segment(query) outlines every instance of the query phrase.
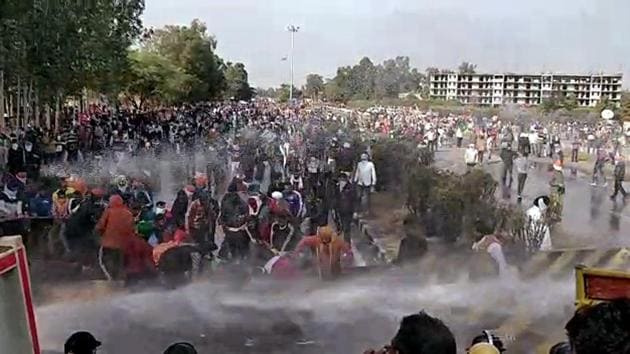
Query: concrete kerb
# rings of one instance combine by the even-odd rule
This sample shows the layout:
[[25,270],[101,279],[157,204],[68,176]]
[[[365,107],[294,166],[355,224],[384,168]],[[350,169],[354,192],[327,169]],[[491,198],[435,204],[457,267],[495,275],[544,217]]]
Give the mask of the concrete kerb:
[[375,261],[379,263],[391,263],[391,260],[387,260],[386,251],[384,247],[381,242],[379,242],[380,237],[375,229],[370,225],[369,221],[365,219],[359,218],[357,221],[358,230],[363,239],[369,247],[370,257]]

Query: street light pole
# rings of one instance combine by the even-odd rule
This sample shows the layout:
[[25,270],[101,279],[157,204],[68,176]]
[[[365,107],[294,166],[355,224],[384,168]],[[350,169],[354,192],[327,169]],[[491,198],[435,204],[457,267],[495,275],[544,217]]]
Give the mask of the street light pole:
[[291,34],[291,48],[290,52],[291,60],[290,67],[291,65],[290,71],[291,69],[290,87],[289,98],[289,102],[292,102],[293,97],[294,79],[294,41],[295,33],[299,32],[300,27],[299,26],[290,25],[286,27],[288,28],[287,29]]

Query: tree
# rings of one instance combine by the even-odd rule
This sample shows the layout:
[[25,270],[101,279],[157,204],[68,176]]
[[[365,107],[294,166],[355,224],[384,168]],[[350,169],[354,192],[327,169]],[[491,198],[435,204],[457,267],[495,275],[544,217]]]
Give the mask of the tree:
[[571,111],[577,108],[578,104],[576,96],[572,94],[567,94],[569,95],[565,96],[563,101],[562,102],[561,107],[569,111]]
[[137,109],[141,110],[145,107],[145,103],[152,101],[162,103],[171,104],[180,103],[187,95],[194,78],[184,72],[173,63],[166,58],[154,52],[142,51],[132,51],[129,55],[132,64],[129,71],[126,74],[126,79],[125,93],[128,99]]
[[169,60],[187,74],[193,77],[191,88],[186,98],[186,102],[199,102],[220,97],[225,87],[224,66],[223,62],[214,52],[217,42],[214,38],[206,33],[207,28],[203,22],[196,19],[188,26],[166,26],[161,29],[155,30],[153,35],[146,41],[145,48],[151,51],[155,51]]
[[459,73],[462,74],[475,74],[476,72],[477,65],[464,61],[458,68]]
[[223,97],[238,100],[242,100],[246,101],[251,99],[253,95],[253,91],[248,82],[248,74],[243,63],[239,63],[233,64],[228,61],[224,73],[226,84],[226,89]]
[[306,83],[303,89],[304,95],[313,99],[317,99],[321,96],[324,91],[324,80],[322,76],[317,74],[309,74],[306,78]]

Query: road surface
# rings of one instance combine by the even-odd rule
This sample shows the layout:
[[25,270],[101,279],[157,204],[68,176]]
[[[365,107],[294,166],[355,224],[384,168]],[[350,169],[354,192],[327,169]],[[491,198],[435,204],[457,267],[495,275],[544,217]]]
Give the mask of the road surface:
[[[540,276],[533,279],[495,279],[469,280],[467,271],[457,271],[465,263],[450,259],[440,259],[442,264],[388,272],[324,283],[312,280],[286,283],[257,279],[247,283],[202,281],[174,291],[148,290],[133,294],[120,293],[86,302],[68,301],[38,307],[37,316],[43,349],[51,353],[59,352],[66,337],[75,330],[89,330],[105,343],[100,353],[160,353],[172,342],[183,340],[194,343],[201,353],[314,353],[362,353],[367,347],[380,347],[391,339],[403,315],[424,310],[442,319],[456,335],[459,350],[463,351],[473,337],[485,329],[501,329],[511,336],[510,353],[532,353],[538,347],[544,347],[563,339],[563,328],[573,311],[574,279],[566,274],[561,277]],[[574,178],[568,176],[564,218],[562,224],[563,236],[553,240],[563,245],[598,246],[628,245],[621,230],[629,230],[628,211],[621,203],[616,206],[607,197],[609,191],[602,188],[593,188],[579,175]],[[548,191],[547,183],[550,177],[547,166],[539,166],[531,171],[525,190],[524,206],[531,204],[531,198]],[[450,150],[437,153],[438,166],[458,170],[464,151]],[[450,282],[437,281],[436,274],[447,271],[456,274]],[[485,167],[498,178],[500,163],[490,163]]]

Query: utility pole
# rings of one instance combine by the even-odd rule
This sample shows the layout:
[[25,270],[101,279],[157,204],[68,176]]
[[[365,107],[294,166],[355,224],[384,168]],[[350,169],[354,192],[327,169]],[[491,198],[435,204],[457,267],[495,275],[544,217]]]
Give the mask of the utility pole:
[[295,34],[299,31],[300,27],[298,26],[293,25],[289,25],[288,24],[287,29],[291,34],[291,49],[290,53],[291,59],[290,67],[291,72],[290,83],[289,102],[292,102],[293,97],[294,79],[294,40]]

